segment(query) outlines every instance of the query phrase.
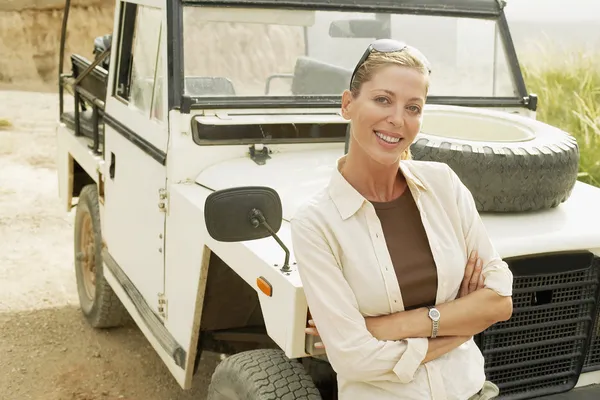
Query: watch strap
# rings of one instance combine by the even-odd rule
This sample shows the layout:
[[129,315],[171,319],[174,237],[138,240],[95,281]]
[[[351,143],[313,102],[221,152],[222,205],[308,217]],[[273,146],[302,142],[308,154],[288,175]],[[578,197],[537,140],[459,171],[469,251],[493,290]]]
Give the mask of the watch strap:
[[[428,306],[428,315],[432,322],[432,329],[431,338],[436,338],[438,333],[439,327],[439,311],[432,306]],[[434,309],[438,312],[438,318],[435,319],[431,317],[431,310]]]

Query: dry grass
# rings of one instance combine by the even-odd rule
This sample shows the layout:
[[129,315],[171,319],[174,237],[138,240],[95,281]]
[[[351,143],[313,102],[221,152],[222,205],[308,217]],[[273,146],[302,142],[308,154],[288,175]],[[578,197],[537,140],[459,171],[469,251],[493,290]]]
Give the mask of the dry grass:
[[9,120],[0,118],[0,130],[12,128],[12,124]]
[[577,138],[581,153],[580,166],[580,180],[600,187],[600,55],[577,53],[569,55],[564,54],[559,57],[550,57],[525,64],[524,69],[524,74],[529,91],[537,93],[539,97],[538,119],[572,134]]

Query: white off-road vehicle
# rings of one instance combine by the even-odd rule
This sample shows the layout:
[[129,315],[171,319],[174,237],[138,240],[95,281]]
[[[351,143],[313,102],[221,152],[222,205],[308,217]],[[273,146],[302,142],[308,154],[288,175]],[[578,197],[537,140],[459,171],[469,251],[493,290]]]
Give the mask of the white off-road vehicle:
[[[514,273],[514,311],[511,320],[494,325],[475,338],[485,357],[487,378],[499,386],[502,399],[600,399],[599,269],[600,265],[600,190],[577,181],[579,149],[572,135],[536,120],[537,97],[527,92],[504,13],[505,2],[495,0],[115,0],[114,32],[95,41],[93,61],[73,53],[69,72],[60,73],[60,121],[57,129],[59,194],[65,211],[75,208],[75,269],[82,312],[94,328],[116,327],[131,316],[184,391],[191,387],[202,350],[228,354],[215,370],[207,396],[211,399],[333,399],[336,391],[335,375],[323,351],[314,348],[315,337],[305,334],[309,312],[294,260],[289,223],[297,208],[327,183],[336,161],[347,149],[348,122],[340,116],[340,95],[348,85],[352,69],[368,44],[376,38],[397,38],[422,50],[433,64],[432,83],[422,131],[412,147],[414,158],[448,163],[471,190],[493,242]],[[69,6],[67,0],[61,45],[63,61]]]

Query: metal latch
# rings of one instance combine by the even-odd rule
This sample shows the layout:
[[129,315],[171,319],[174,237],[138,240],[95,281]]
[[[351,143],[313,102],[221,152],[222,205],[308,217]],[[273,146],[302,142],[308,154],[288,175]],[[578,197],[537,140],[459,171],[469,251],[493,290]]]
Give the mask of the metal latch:
[[164,294],[165,293],[159,293],[158,296],[158,312],[160,316],[164,319],[167,319],[167,304],[168,306],[167,300]]
[[167,204],[168,194],[166,190],[167,189],[161,188],[159,190],[159,200],[158,207],[161,212],[166,212],[167,210]]
[[249,149],[250,158],[258,165],[264,165],[267,159],[270,159],[269,151],[267,147],[261,144],[257,145],[252,145]]

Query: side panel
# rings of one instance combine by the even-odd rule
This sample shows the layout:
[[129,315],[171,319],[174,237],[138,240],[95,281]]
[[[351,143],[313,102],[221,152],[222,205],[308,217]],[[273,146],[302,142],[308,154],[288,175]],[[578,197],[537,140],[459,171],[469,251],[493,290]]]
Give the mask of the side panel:
[[170,211],[166,223],[167,236],[165,245],[166,249],[166,261],[165,291],[168,301],[168,315],[165,325],[174,338],[183,348],[187,355],[185,380],[183,386],[186,390],[191,387],[202,313],[204,296],[206,288],[210,250],[205,247],[202,237],[203,217],[201,213],[192,209],[189,202],[179,194],[178,189],[185,185],[173,185],[169,187],[170,197]]
[[107,126],[105,131],[106,139],[106,153],[109,171],[105,176],[105,204],[103,224],[103,236],[109,252],[143,296],[145,300],[153,311],[158,314],[158,295],[164,291],[164,267],[163,244],[165,213],[159,209],[159,190],[164,188],[166,177],[166,168],[128,140],[113,128]]
[[[164,292],[164,235],[167,200],[160,197],[166,186],[166,154],[168,135],[165,107],[166,36],[164,32],[166,12],[155,5],[164,6],[164,2],[151,6],[129,1],[117,4],[115,29],[106,110],[104,187],[105,197],[103,228],[105,242],[109,253],[155,314],[162,318],[159,308],[159,296]],[[161,202],[165,208],[158,208]]]
[[58,185],[59,198],[65,211],[70,211],[72,207],[72,196],[74,173],[74,159],[94,181],[98,182],[99,170],[103,164],[102,156],[95,156],[88,147],[89,142],[87,138],[74,136],[74,132],[69,129],[63,123],[59,123],[56,130],[57,140],[57,149],[56,154]]

